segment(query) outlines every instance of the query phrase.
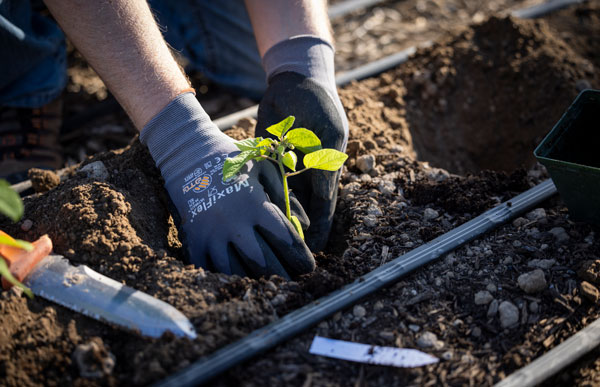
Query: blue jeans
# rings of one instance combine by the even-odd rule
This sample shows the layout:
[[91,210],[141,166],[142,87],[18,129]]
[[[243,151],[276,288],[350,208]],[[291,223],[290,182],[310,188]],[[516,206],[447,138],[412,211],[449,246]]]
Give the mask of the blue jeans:
[[[266,89],[265,75],[247,12],[242,0],[230,1],[190,0],[186,1],[150,0],[150,5],[169,45],[189,60],[188,70],[198,70],[213,81],[238,93],[254,99],[260,98]],[[33,11],[29,0],[0,0],[0,52],[4,58],[0,63],[0,106],[25,107],[40,107],[60,95],[66,83],[66,57],[64,35],[54,22]]]

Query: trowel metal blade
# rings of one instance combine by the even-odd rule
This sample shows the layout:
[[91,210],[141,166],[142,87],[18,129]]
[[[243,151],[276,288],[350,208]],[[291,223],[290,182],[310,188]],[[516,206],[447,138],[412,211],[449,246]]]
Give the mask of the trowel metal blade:
[[27,286],[37,295],[95,319],[118,325],[129,329],[138,330],[141,334],[153,337],[160,337],[164,332],[169,331],[178,336],[196,338],[196,333],[190,321],[180,312],[172,306],[145,293],[134,289],[98,273],[84,265],[74,266],[62,256],[53,254],[43,259],[33,270],[23,282]]

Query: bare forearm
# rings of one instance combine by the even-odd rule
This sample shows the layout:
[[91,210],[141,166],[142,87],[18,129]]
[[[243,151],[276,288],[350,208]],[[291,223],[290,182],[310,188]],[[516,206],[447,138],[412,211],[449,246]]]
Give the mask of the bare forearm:
[[145,0],[97,0],[93,1],[79,0],[45,0],[48,7],[69,38],[103,80],[129,115],[136,127],[140,129],[181,91],[189,87],[189,83],[172,56],[154,20]]
[[253,27],[259,50],[261,56],[275,44],[293,36],[310,34],[317,36],[329,42],[333,43],[329,21],[326,10],[326,0],[317,0],[245,0],[246,5]]

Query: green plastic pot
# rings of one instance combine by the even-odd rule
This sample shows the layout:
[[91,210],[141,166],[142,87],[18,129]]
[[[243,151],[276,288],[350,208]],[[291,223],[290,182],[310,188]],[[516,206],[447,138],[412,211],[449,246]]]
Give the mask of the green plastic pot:
[[560,195],[566,204],[573,219],[600,225],[600,90],[584,90],[577,97],[558,122],[535,150],[534,154],[538,161],[546,167]]

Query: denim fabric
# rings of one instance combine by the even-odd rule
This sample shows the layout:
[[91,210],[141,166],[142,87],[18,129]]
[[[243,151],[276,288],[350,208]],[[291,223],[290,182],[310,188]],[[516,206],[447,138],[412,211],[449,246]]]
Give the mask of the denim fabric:
[[0,0],[0,52],[3,59],[0,62],[0,106],[25,107],[39,107],[53,100],[60,94],[66,83],[66,54],[63,34],[55,23],[33,11],[29,0]]
[[234,91],[258,100],[266,89],[266,75],[262,67],[261,60],[247,11],[242,0],[229,0],[221,1],[199,0],[172,1],[166,0],[149,0],[150,5],[168,43],[173,48],[189,60],[189,69],[199,71],[212,80]]
[[[189,69],[199,71],[212,80],[240,94],[257,99],[261,97],[266,88],[266,76],[263,69],[250,22],[243,0],[212,1],[206,0],[187,0],[183,1],[149,0],[150,5],[168,43],[189,60]],[[30,0],[0,0],[0,49],[3,59],[0,63],[0,106],[29,107],[39,107],[58,96],[66,84],[66,65],[64,36],[55,23],[31,10]]]

